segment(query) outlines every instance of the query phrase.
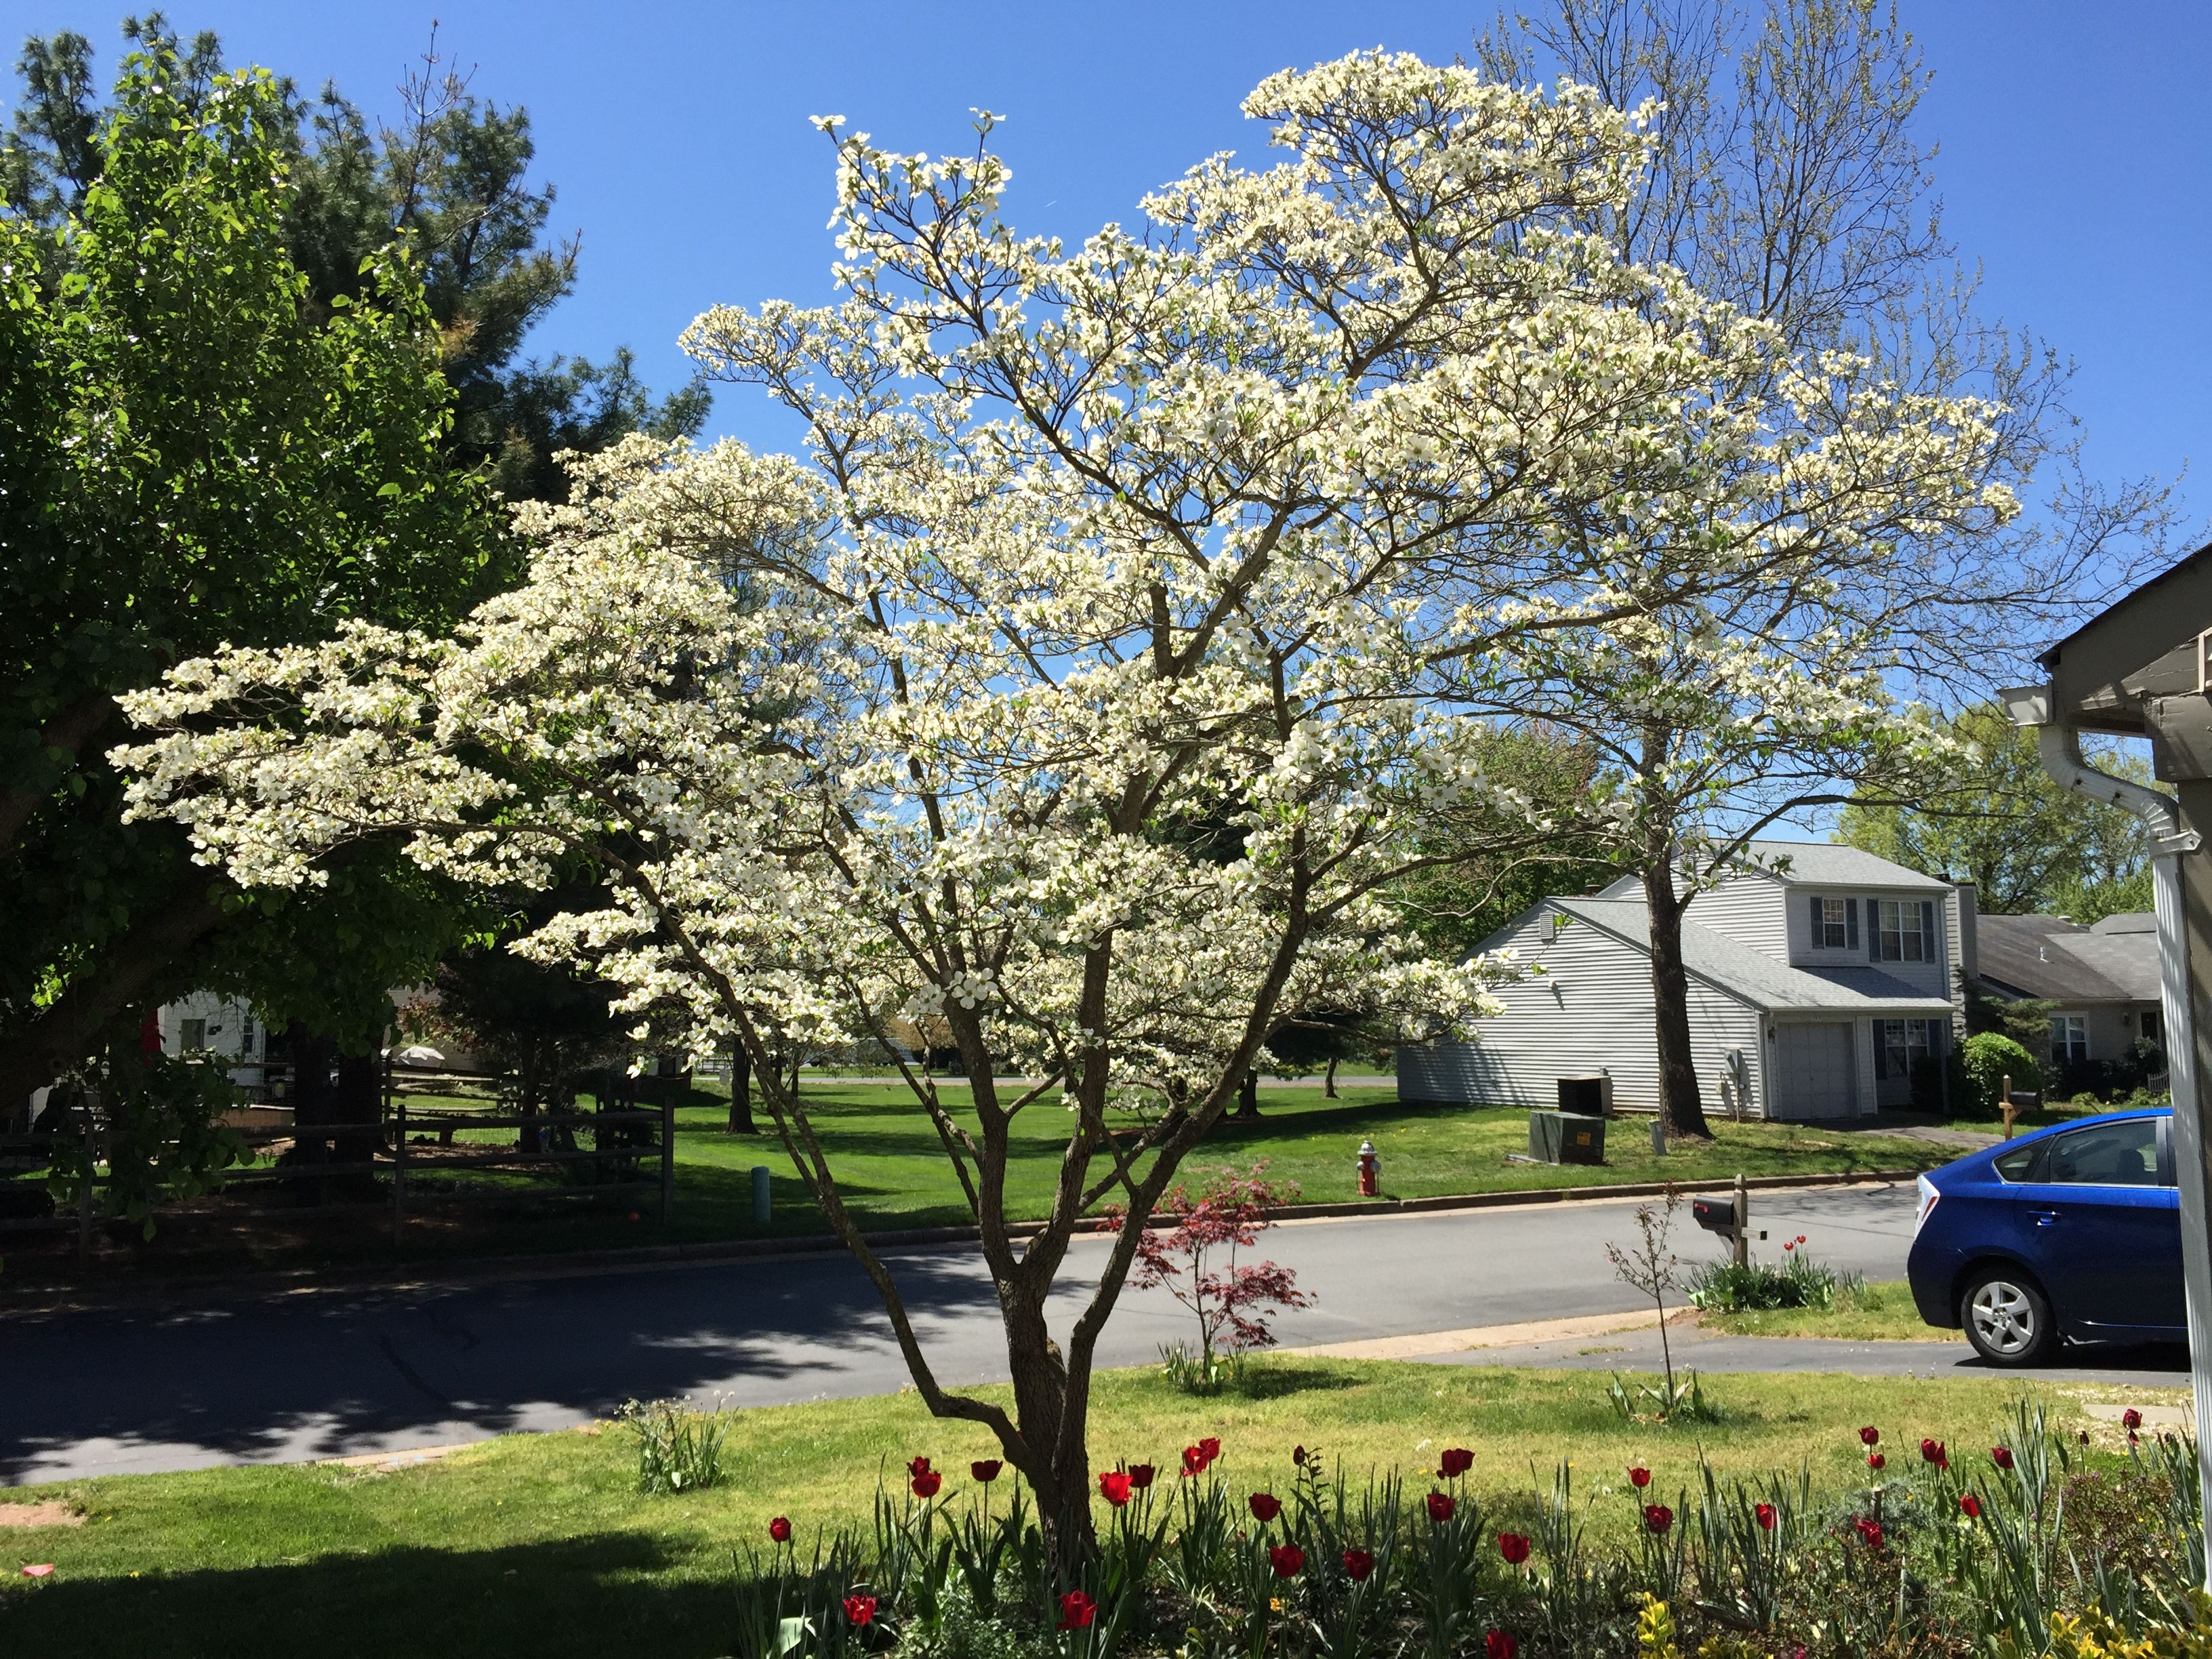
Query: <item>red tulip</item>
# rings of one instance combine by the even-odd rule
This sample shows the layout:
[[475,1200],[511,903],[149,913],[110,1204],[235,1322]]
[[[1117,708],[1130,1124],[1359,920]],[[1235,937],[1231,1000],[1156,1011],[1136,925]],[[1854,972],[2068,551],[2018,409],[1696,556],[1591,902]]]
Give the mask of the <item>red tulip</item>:
[[1426,1498],[1427,1512],[1433,1522],[1441,1523],[1450,1520],[1455,1510],[1455,1500],[1451,1495],[1433,1491]]
[[1517,1653],[1517,1643],[1515,1638],[1505,1632],[1492,1627],[1486,1634],[1486,1659],[1515,1659]]
[[1248,1502],[1250,1511],[1256,1520],[1264,1524],[1273,1521],[1280,1512],[1281,1505],[1279,1499],[1267,1492],[1255,1492],[1249,1495]]
[[872,1621],[878,1605],[878,1599],[872,1595],[856,1594],[843,1598],[843,1609],[849,1622],[856,1626],[866,1626]]
[[1131,1477],[1125,1472],[1112,1471],[1100,1474],[1097,1478],[1100,1494],[1111,1506],[1118,1508],[1127,1504],[1132,1489]]
[[1880,1522],[1866,1517],[1859,1517],[1854,1522],[1855,1528],[1869,1547],[1878,1551],[1883,1547],[1884,1538],[1883,1528]]
[[1786,1254],[1794,1251],[1796,1245],[1796,1241],[1785,1242],[1783,1247]]
[[1292,1455],[1294,1466],[1302,1468],[1307,1464],[1309,1455],[1305,1448],[1301,1444],[1295,1447]]
[[1869,1469],[1879,1472],[1886,1467],[1886,1456],[1879,1452],[1870,1453],[1866,1461]]
[[1474,1455],[1470,1449],[1447,1449],[1441,1455],[1438,1478],[1451,1478],[1464,1474],[1471,1468]]
[[915,1474],[910,1484],[915,1496],[924,1500],[933,1498],[941,1488],[943,1475],[933,1470]]
[[1981,1507],[1978,1497],[1970,1492],[1960,1496],[1960,1507],[1963,1514],[1970,1519],[1978,1518],[1981,1513]]
[[1634,1487],[1640,1490],[1648,1486],[1652,1478],[1651,1472],[1646,1468],[1636,1465],[1627,1471],[1628,1478]]
[[1127,1472],[1132,1487],[1139,1491],[1148,1489],[1153,1483],[1156,1477],[1155,1467],[1148,1463],[1132,1465]]
[[1222,1450],[1221,1443],[1218,1437],[1201,1437],[1198,1444],[1199,1449],[1208,1464],[1219,1459]]
[[1777,1524],[1777,1511],[1772,1504],[1762,1502],[1754,1504],[1754,1515],[1758,1525],[1764,1530],[1773,1530]]
[[2013,1452],[2008,1446],[1999,1445],[1990,1449],[1990,1455],[1994,1463],[2000,1470],[2009,1471],[2014,1468],[2014,1459]]
[[1372,1553],[1355,1548],[1346,1548],[1343,1553],[1343,1567],[1347,1577],[1355,1582],[1364,1582],[1371,1574],[1375,1563]]
[[1285,1544],[1269,1547],[1270,1565],[1276,1577],[1285,1579],[1296,1577],[1302,1569],[1305,1560],[1304,1552],[1295,1544]]
[[975,1481],[985,1485],[994,1481],[1002,1471],[1003,1464],[1000,1460],[987,1459],[976,1461],[971,1463],[971,1475]]
[[1528,1559],[1531,1551],[1531,1540],[1526,1535],[1506,1532],[1498,1534],[1498,1546],[1503,1559],[1510,1565],[1517,1566]]
[[1870,1425],[1862,1428],[1859,1431],[1859,1436],[1863,1444],[1870,1448],[1875,1446],[1880,1441],[1880,1433],[1877,1428]]
[[2132,1435],[2140,1429],[2143,1420],[2140,1410],[2131,1407],[2124,1411],[2121,1420],[2124,1428]]
[[1644,1506],[1644,1518],[1647,1527],[1653,1534],[1664,1534],[1671,1527],[1674,1517],[1671,1509],[1662,1504],[1653,1504]]
[[1182,1455],[1182,1474],[1186,1478],[1203,1473],[1207,1467],[1208,1461],[1200,1447],[1194,1445],[1184,1448]]
[[1933,1439],[1923,1438],[1920,1449],[1924,1462],[1941,1468],[1948,1468],[1948,1453],[1942,1443]]
[[932,1468],[932,1462],[928,1456],[918,1456],[909,1461],[908,1467],[910,1476],[919,1476],[930,1473]]
[[1064,1631],[1088,1628],[1093,1624],[1097,1609],[1096,1601],[1085,1592],[1079,1590],[1066,1593],[1060,1597],[1060,1617],[1058,1628]]
[[769,1534],[773,1541],[779,1544],[788,1542],[793,1536],[793,1527],[788,1518],[780,1516],[772,1519],[769,1525]]

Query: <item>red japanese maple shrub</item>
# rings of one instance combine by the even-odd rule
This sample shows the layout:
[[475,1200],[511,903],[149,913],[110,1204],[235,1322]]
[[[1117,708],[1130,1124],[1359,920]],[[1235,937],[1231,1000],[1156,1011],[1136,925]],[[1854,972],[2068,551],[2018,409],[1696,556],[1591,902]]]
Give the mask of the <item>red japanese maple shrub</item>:
[[[1148,1228],[1139,1240],[1129,1285],[1140,1290],[1162,1286],[1196,1316],[1199,1343],[1194,1355],[1178,1343],[1162,1351],[1170,1375],[1184,1388],[1200,1392],[1217,1389],[1241,1356],[1275,1342],[1269,1323],[1278,1310],[1310,1306],[1314,1298],[1296,1287],[1294,1271],[1272,1261],[1239,1261],[1239,1252],[1255,1246],[1260,1233],[1271,1224],[1272,1212],[1298,1196],[1295,1182],[1268,1182],[1264,1159],[1245,1172],[1225,1167],[1208,1178],[1194,1198],[1182,1184],[1173,1188],[1155,1207],[1155,1217],[1169,1225]],[[1106,1219],[1109,1230],[1119,1230],[1122,1216],[1109,1209]]]

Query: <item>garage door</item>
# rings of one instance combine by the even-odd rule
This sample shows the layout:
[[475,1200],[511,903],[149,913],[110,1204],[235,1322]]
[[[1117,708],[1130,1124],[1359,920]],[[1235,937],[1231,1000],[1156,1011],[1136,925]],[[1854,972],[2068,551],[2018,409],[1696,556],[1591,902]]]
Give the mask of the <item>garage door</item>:
[[1778,1116],[1792,1119],[1847,1116],[1852,1114],[1856,1102],[1853,1027],[1848,1022],[1785,1024],[1778,1027],[1777,1054]]

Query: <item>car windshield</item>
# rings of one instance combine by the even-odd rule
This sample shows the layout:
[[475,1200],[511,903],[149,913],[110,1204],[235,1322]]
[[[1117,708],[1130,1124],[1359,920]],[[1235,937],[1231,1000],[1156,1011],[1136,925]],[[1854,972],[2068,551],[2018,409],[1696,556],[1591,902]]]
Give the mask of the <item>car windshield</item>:
[[2143,1186],[2160,1185],[2156,1119],[2139,1118],[2104,1124],[2061,1134],[2051,1140],[2044,1181],[2057,1183]]

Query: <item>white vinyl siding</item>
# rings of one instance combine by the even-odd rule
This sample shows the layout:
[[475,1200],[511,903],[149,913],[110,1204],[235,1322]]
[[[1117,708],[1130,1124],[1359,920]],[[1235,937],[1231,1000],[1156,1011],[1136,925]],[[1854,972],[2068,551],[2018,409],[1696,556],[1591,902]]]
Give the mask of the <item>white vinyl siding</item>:
[[[1555,931],[1550,908],[1540,908],[1492,947],[1513,950],[1522,969],[1539,963],[1546,969],[1495,989],[1504,1012],[1481,1023],[1478,1042],[1401,1047],[1396,1058],[1400,1096],[1404,1100],[1532,1107],[1555,1105],[1559,1077],[1611,1071],[1616,1106],[1656,1108],[1659,1095],[1649,956],[1589,923],[1574,920]],[[1741,1049],[1750,1085],[1747,1115],[1762,1112],[1765,1092],[1761,1024],[1754,1010],[1692,978],[1688,991],[1693,1059],[1708,1111],[1720,1113],[1728,1051]]]
[[1965,1036],[1965,986],[1960,971],[1959,943],[1962,936],[1958,888],[1954,887],[1944,896],[1941,906],[1942,948],[1938,955],[1945,976],[1943,994],[1954,1005],[1951,1035],[1954,1046]]
[[1731,877],[1709,891],[1698,895],[1691,902],[1684,919],[1778,961],[1790,960],[1791,930],[1784,908],[1790,895],[1772,878],[1755,872]]

